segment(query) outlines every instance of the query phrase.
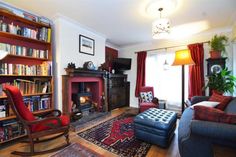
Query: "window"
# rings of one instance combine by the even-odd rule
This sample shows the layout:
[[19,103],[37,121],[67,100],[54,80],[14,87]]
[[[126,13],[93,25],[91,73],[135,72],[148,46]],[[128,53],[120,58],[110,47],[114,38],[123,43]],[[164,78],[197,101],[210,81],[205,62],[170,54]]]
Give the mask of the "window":
[[[167,100],[167,108],[172,110],[181,111],[181,101],[182,81],[182,77],[181,66],[171,66],[174,60],[175,55],[175,51],[166,52],[160,51],[156,52],[155,50],[155,52],[151,53],[153,52],[148,53],[146,63],[146,85],[149,86],[153,86],[154,88],[154,93],[157,98]],[[185,66],[185,97],[189,96],[188,95],[188,66]],[[168,68],[167,69],[164,65],[165,61],[169,64]]]

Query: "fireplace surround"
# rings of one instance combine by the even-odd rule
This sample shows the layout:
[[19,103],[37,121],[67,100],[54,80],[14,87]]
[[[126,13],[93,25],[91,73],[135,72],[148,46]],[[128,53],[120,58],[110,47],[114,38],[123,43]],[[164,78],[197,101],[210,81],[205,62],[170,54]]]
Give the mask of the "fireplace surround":
[[[80,106],[81,100],[80,102],[81,95],[91,94],[88,101],[91,101],[95,110],[99,112],[106,111],[104,112],[110,111],[114,109],[126,106],[129,106],[129,94],[130,94],[129,90],[130,86],[127,80],[127,75],[123,74],[112,74],[108,72],[104,71],[94,70],[84,70],[79,68],[75,69],[71,68],[71,69],[66,68],[67,75],[62,75],[63,108],[63,114],[71,115],[72,104],[74,107],[74,103],[76,100],[76,105],[81,107],[81,109],[85,109]],[[91,109],[89,106],[87,110]]]
[[[62,78],[62,83],[63,89],[62,87],[63,99],[63,113],[69,115],[71,114],[72,105],[75,103],[83,113],[83,110],[87,115],[87,110],[89,110],[93,109],[100,112],[104,110],[108,112],[107,95],[107,82],[108,76],[107,72],[101,71],[95,71],[79,69],[65,69],[67,73],[67,75],[63,75]],[[80,103],[82,100],[83,102],[85,98],[85,102]]]

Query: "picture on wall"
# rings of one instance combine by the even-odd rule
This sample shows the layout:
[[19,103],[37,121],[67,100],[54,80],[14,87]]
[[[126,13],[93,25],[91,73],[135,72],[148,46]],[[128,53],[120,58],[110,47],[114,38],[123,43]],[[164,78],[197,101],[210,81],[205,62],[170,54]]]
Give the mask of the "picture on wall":
[[93,55],[94,56],[95,47],[95,43],[94,39],[92,39],[88,37],[81,35],[79,35],[79,52],[82,53],[90,55]]

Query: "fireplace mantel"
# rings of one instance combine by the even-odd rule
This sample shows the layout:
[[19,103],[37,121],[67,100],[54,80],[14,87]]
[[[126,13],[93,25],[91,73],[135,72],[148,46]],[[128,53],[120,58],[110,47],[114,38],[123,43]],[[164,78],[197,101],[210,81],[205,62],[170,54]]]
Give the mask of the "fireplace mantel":
[[96,70],[87,70],[80,68],[75,68],[77,69],[71,68],[65,68],[65,70],[67,74],[67,75],[72,76],[80,76],[91,77],[89,76],[94,77],[108,77],[108,72],[104,71]]

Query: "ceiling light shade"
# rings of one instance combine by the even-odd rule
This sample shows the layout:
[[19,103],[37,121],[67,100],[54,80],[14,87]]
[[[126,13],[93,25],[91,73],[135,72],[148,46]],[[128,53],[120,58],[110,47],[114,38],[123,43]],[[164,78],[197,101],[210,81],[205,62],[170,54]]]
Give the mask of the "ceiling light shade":
[[0,60],[6,57],[8,53],[7,51],[0,50]]
[[179,65],[188,65],[195,64],[192,58],[189,50],[187,49],[183,50],[180,50],[175,52],[175,57],[174,61],[172,65],[174,66]]
[[160,18],[162,19],[159,19],[153,22],[152,25],[152,33],[153,39],[161,39],[165,38],[169,35],[170,31],[170,20],[165,18]]

